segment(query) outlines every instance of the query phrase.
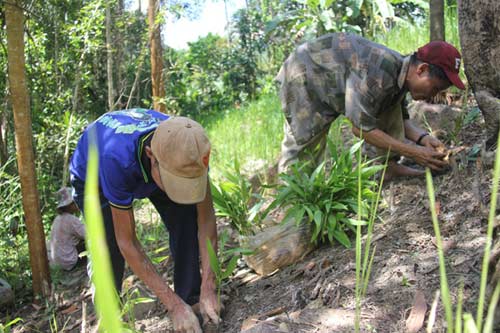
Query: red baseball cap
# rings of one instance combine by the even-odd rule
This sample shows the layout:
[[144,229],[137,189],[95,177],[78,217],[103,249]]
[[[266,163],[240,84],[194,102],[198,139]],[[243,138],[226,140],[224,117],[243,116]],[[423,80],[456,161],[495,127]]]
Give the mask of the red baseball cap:
[[464,90],[465,87],[458,74],[459,72],[461,60],[461,56],[457,49],[449,43],[442,41],[432,41],[421,47],[417,51],[416,57],[421,61],[438,66],[444,71],[451,83],[460,89]]

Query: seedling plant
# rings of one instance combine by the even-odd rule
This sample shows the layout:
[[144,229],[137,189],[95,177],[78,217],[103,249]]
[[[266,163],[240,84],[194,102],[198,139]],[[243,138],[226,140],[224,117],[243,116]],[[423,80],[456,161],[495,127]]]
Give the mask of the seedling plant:
[[[259,212],[264,201],[259,193],[253,193],[251,184],[247,177],[241,173],[241,169],[238,160],[235,159],[232,172],[226,172],[223,174],[225,179],[217,183],[211,181],[211,186],[212,196],[217,215],[229,218],[231,226],[241,235],[249,235],[253,234],[255,229],[259,228],[262,217]],[[248,208],[253,201],[258,201],[252,208]]]
[[[312,160],[291,165],[289,173],[280,173],[281,184],[277,185],[276,194],[273,202],[267,210],[277,207],[288,209],[283,221],[285,223],[293,218],[298,225],[304,221],[311,224],[312,228],[311,242],[315,243],[328,240],[332,244],[336,241],[348,248],[352,245],[346,231],[356,232],[356,227],[367,225],[367,222],[362,220],[368,217],[370,210],[370,206],[376,197],[374,190],[377,184],[372,178],[376,173],[383,169],[384,165],[375,165],[373,160],[360,160],[359,167],[355,168],[356,154],[360,153],[363,141],[356,142],[349,150],[339,150],[329,138],[327,142],[328,154],[328,159],[316,165]],[[358,219],[351,218],[358,212]],[[358,201],[358,192],[361,196]],[[358,183],[362,184],[358,189]]]

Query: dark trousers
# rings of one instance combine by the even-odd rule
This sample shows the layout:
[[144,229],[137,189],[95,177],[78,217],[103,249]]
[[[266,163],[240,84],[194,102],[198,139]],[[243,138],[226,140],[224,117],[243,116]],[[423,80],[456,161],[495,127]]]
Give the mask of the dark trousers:
[[[184,300],[187,304],[192,305],[199,301],[201,278],[200,274],[197,217],[196,205],[184,205],[175,203],[162,191],[158,190],[148,197],[159,213],[169,233],[169,242],[171,255],[174,260],[174,286],[176,294]],[[108,201],[99,188],[101,208],[106,234],[106,238],[114,276],[115,287],[120,293],[122,282],[125,262],[117,244],[114,231],[111,209]],[[73,197],[80,210],[84,213],[84,182],[72,176],[71,183],[74,189]]]

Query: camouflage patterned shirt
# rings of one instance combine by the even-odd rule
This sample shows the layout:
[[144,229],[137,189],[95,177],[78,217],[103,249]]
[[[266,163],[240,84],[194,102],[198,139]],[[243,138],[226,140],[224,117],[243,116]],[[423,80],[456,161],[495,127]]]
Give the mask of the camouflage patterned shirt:
[[331,123],[340,114],[345,114],[356,127],[369,131],[377,127],[377,119],[381,113],[391,108],[401,105],[404,119],[409,118],[406,109],[404,84],[409,64],[409,57],[404,57],[400,54],[386,47],[353,34],[341,33],[334,33],[325,35],[298,47],[284,63],[276,79],[281,85],[280,96],[284,112],[295,138],[298,143],[305,143]]

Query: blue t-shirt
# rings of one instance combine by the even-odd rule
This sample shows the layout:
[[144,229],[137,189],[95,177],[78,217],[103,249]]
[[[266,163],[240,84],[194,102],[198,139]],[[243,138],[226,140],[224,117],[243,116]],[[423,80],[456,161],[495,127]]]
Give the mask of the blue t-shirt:
[[131,208],[134,199],[147,197],[158,188],[145,169],[141,160],[145,141],[152,136],[159,123],[170,117],[154,110],[137,109],[107,112],[86,128],[78,143],[70,163],[70,174],[84,182],[86,177],[88,149],[90,136],[96,137],[99,160],[99,185],[110,204],[118,208],[126,209]]

